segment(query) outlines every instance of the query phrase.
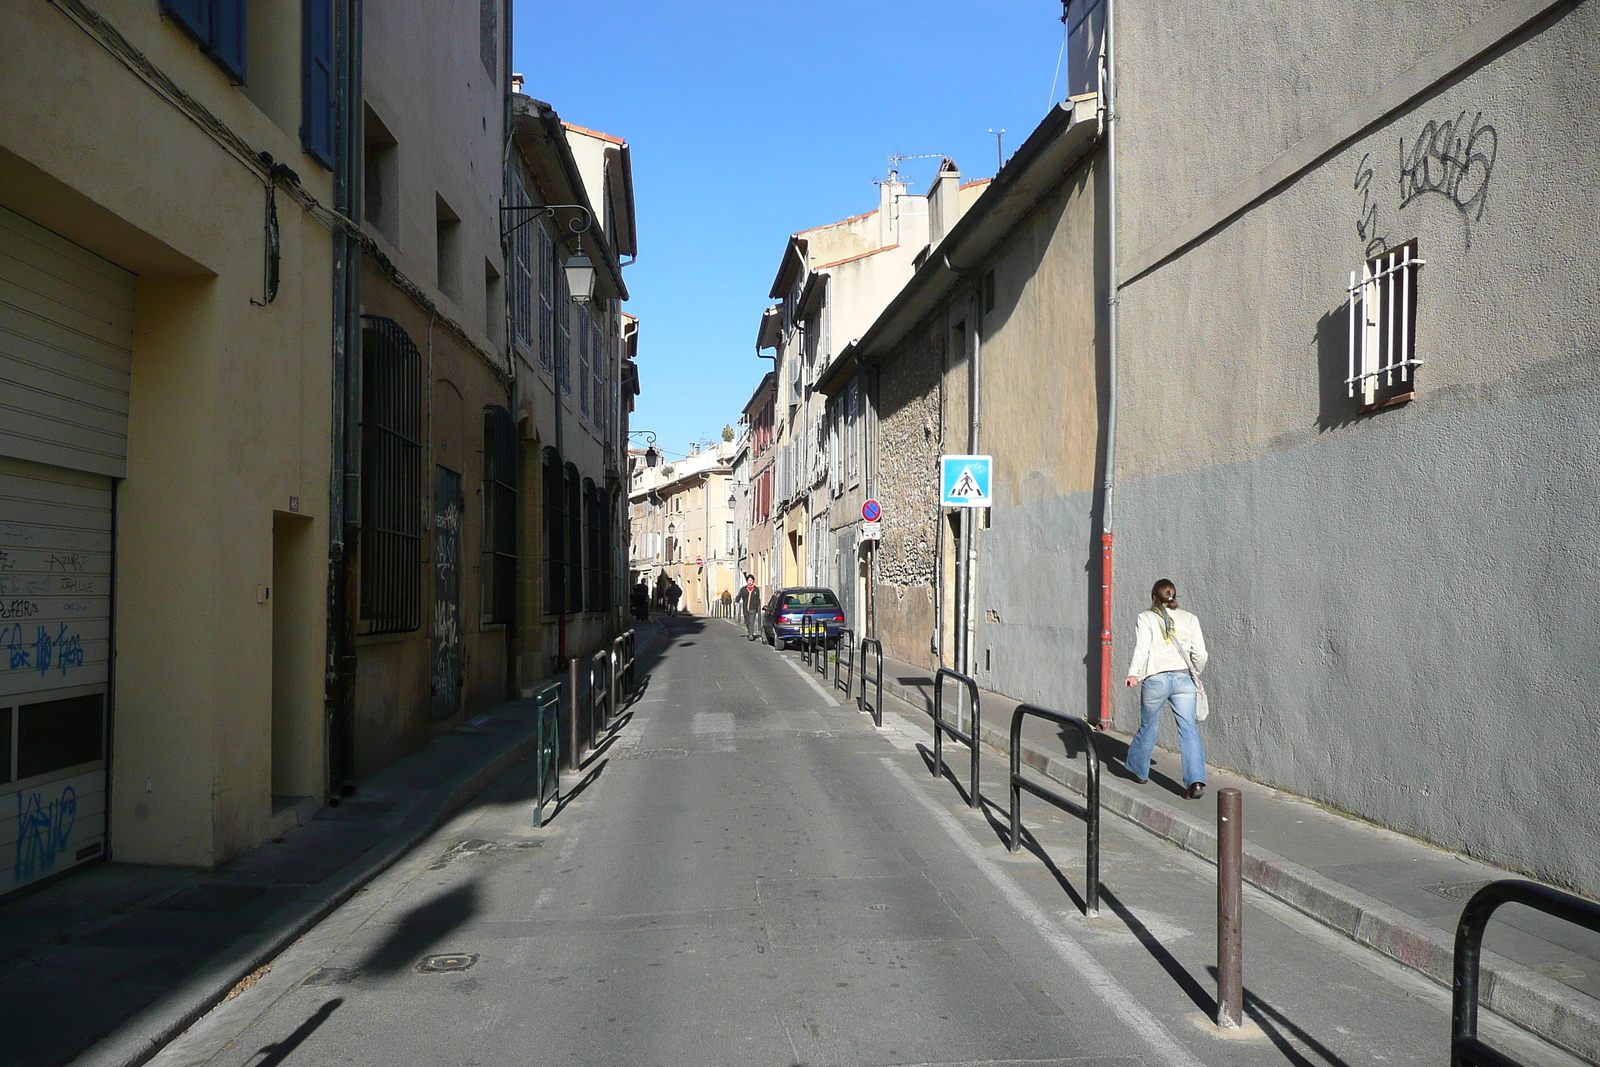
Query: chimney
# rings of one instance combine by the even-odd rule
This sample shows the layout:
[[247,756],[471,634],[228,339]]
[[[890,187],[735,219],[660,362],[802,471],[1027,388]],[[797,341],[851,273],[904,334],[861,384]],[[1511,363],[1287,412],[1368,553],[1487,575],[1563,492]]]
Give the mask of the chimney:
[[899,242],[898,198],[904,194],[906,187],[899,179],[897,172],[891,170],[887,180],[879,183],[880,193],[880,202],[878,211],[880,232],[879,239],[879,247],[887,247]]
[[929,227],[929,245],[936,246],[959,219],[959,198],[960,172],[953,160],[944,158],[927,195]]
[[525,80],[524,75],[520,73],[512,73],[511,78],[512,93],[517,94],[522,94]]

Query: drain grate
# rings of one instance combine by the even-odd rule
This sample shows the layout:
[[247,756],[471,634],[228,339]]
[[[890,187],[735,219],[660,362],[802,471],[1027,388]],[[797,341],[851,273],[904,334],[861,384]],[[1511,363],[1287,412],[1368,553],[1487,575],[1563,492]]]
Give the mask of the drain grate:
[[621,760],[676,759],[687,757],[688,750],[673,748],[665,748],[663,749],[641,749],[619,754],[615,758]]
[[469,970],[479,959],[479,954],[451,953],[430,956],[423,959],[417,966],[417,970],[422,973],[453,973]]
[[1427,891],[1454,901],[1465,902],[1480,889],[1489,884],[1487,880],[1459,883],[1448,883],[1429,885],[1424,887]]

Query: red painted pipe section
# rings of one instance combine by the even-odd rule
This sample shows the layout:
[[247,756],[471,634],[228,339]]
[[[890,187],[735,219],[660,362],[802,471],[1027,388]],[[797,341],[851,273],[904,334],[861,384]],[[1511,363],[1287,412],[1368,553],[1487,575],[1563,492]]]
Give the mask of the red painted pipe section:
[[1109,730],[1112,719],[1112,634],[1111,627],[1112,605],[1112,556],[1113,534],[1104,531],[1101,538],[1102,546],[1102,575],[1100,685],[1100,705],[1097,729],[1101,731]]

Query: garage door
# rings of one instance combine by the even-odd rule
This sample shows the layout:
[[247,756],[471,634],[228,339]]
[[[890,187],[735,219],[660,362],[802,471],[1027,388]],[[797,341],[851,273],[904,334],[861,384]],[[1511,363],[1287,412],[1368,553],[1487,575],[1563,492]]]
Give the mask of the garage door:
[[114,480],[124,474],[134,276],[0,207],[0,894],[90,861],[105,852]]

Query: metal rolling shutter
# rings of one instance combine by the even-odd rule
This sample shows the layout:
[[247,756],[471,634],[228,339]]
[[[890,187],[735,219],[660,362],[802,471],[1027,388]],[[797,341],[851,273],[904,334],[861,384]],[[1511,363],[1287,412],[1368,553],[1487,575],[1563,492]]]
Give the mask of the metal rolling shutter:
[[95,858],[104,851],[114,481],[124,473],[134,276],[0,207],[0,894]]

